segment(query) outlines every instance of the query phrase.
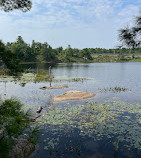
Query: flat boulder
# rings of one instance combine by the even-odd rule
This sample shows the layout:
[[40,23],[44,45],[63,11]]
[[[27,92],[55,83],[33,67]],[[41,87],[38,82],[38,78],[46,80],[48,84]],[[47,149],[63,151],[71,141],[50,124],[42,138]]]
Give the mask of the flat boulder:
[[81,91],[74,90],[72,91],[68,91],[65,93],[61,95],[54,97],[53,101],[56,102],[64,101],[69,100],[78,100],[90,98],[90,97],[94,97],[96,94],[92,93],[89,93]]
[[39,88],[43,90],[48,89],[59,89],[68,88],[68,86],[55,86],[51,87],[41,87]]

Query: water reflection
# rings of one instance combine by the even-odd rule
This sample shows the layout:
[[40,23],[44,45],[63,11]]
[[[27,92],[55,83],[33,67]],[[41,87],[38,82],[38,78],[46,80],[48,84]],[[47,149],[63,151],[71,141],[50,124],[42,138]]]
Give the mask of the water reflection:
[[[0,94],[3,95],[6,88],[6,97],[9,98],[12,96],[17,97],[25,104],[25,110],[32,108],[34,112],[41,106],[44,108],[42,113],[44,121],[49,120],[42,124],[41,122],[41,126],[43,129],[43,134],[40,139],[40,146],[38,151],[35,155],[42,158],[47,157],[70,157],[78,158],[76,157],[95,158],[128,158],[132,157],[139,158],[140,154],[139,150],[141,145],[140,136],[141,131],[140,124],[140,112],[141,96],[140,98],[141,90],[141,86],[140,82],[141,74],[139,73],[141,68],[141,63],[105,63],[83,64],[67,64],[38,64],[24,65],[25,69],[31,70],[35,72],[40,71],[48,71],[50,66],[55,79],[61,80],[58,82],[53,82],[52,85],[57,86],[67,84],[68,89],[50,90],[41,90],[38,88],[45,86],[49,86],[49,82],[41,82],[37,83],[29,82],[28,83],[17,81],[17,85],[13,82],[0,82],[1,89]],[[111,119],[113,125],[109,126],[107,120],[104,125],[92,126],[96,119],[95,115],[90,115],[94,113],[84,113],[87,115],[82,115],[82,111],[78,111],[80,109],[75,105],[83,105],[83,107],[88,107],[86,101],[102,103],[106,100],[111,100],[111,99],[117,102],[121,100],[120,104],[114,104],[114,112],[108,117],[112,117],[117,112],[114,120]],[[64,93],[70,90],[79,90],[94,93],[96,93],[96,97],[85,100],[55,103],[51,102],[53,97]],[[72,126],[71,122],[69,121],[61,126],[59,121],[64,121],[71,116],[72,118],[77,111],[79,115],[77,125]],[[79,78],[82,77],[87,79],[82,82],[71,82],[67,79],[74,78]],[[68,106],[69,102],[69,107],[68,112],[72,107],[77,109],[72,113],[69,116],[63,110]],[[51,113],[53,106],[60,107],[61,117],[57,112],[57,107],[52,117]],[[120,119],[117,119],[118,113],[120,109],[124,110],[120,114]],[[106,117],[104,112],[103,114],[98,120],[100,121],[102,116]],[[102,93],[98,90],[103,90],[107,93]],[[53,124],[49,122],[51,117]],[[98,135],[102,139],[96,139]],[[104,130],[105,134],[101,135]],[[138,111],[138,115],[134,113]],[[62,115],[66,114],[66,118]],[[85,132],[89,130],[89,134]],[[104,104],[109,105],[109,102]],[[125,104],[126,101],[129,104]],[[81,128],[79,127],[81,122]],[[131,146],[135,144],[132,148]]]

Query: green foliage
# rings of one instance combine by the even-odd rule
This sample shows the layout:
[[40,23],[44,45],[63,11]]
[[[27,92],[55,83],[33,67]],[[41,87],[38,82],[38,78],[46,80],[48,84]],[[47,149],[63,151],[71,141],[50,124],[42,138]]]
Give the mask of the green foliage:
[[92,60],[91,53],[89,49],[87,48],[84,49],[80,51],[80,55],[83,59],[88,60],[86,59]]
[[37,126],[36,126],[31,129],[31,133],[29,134],[28,141],[35,145],[38,143],[39,137],[39,136],[41,132],[40,128]]
[[14,99],[8,99],[10,100],[5,100],[0,106],[0,123],[1,127],[4,126],[9,137],[16,136],[22,133],[25,128],[29,125],[29,122],[28,115],[27,115],[21,110],[22,106],[22,104],[18,101]]
[[20,60],[25,61],[32,61],[30,60],[35,61],[34,55],[34,51],[32,54],[31,50],[30,45],[29,45],[26,43],[24,41],[21,36],[18,36],[17,41],[13,43],[9,44],[11,43],[6,44],[10,46],[7,46],[13,53],[17,55]]
[[1,0],[0,3],[0,7],[6,12],[12,11],[13,10],[18,9],[24,12],[29,11],[31,9],[32,5],[31,1],[29,0]]
[[105,92],[103,93],[109,92],[118,93],[123,92],[132,91],[128,88],[117,87],[113,87],[113,88],[112,87],[108,88],[101,88],[103,89],[99,88],[98,90],[102,93]]
[[134,53],[134,57],[133,59],[133,55],[129,53],[127,54],[123,53],[115,54],[105,54],[107,53],[103,54],[93,54],[93,60],[91,61],[96,62],[141,62],[141,56],[140,52],[141,52],[139,49],[138,52],[137,50],[135,55]]
[[43,57],[43,60],[46,61],[51,61],[55,59],[56,58],[55,55],[56,55],[54,51],[50,45],[49,46],[46,42],[43,44],[41,44],[41,48],[40,53]]
[[24,130],[29,127],[30,123],[29,121],[29,117],[28,113],[24,113],[22,109],[22,104],[18,101],[14,99],[10,99],[6,100],[0,104],[0,129],[3,129],[5,134],[5,135],[0,141],[0,158],[7,157],[10,150],[13,144],[13,138],[17,137],[24,133]]
[[12,55],[13,54],[17,55],[21,62],[80,62],[84,63],[95,62],[122,62],[131,61],[133,58],[135,62],[137,57],[139,61],[139,58],[141,54],[141,49],[138,48],[134,49],[127,48],[117,49],[112,49],[92,48],[86,48],[82,49],[72,48],[69,44],[68,46],[65,50],[61,47],[54,49],[46,42],[44,43],[36,42],[33,40],[31,45],[26,43],[22,38],[20,35],[17,39],[17,41],[12,43],[7,43],[7,45],[6,45],[8,50],[12,51]]
[[0,158],[8,158],[9,150],[10,150],[12,145],[12,141],[11,140],[1,139],[0,142]]
[[70,62],[75,62],[80,61],[85,62],[89,62],[89,60],[92,60],[91,53],[89,50],[90,49],[85,49],[82,51],[78,49],[73,48],[69,45],[64,51],[62,47],[61,47],[54,49],[46,42],[45,43],[35,42],[33,39],[31,47],[29,44],[25,43],[21,36],[20,35],[17,39],[17,41],[13,43],[7,43],[7,48],[12,51],[12,53],[17,55],[19,59],[23,62],[28,62],[30,61],[35,62],[33,61],[41,62],[45,61],[46,62],[54,62],[58,61],[65,62],[63,61]]
[[[7,44],[7,49],[4,44],[0,41],[0,60],[2,60],[2,61],[10,71],[11,74],[13,75],[17,75],[17,73],[22,71],[22,69],[19,65],[19,61],[16,54],[12,53],[11,52],[10,47],[11,49],[10,43]],[[30,10],[32,6],[32,2],[29,0],[1,0],[0,3],[0,8],[2,9],[6,12],[8,12],[16,9],[20,10],[24,12],[26,12]]]
[[37,73],[37,74],[34,80],[36,82],[47,81],[52,82],[53,78],[54,78],[53,75],[54,74],[50,74],[47,72],[41,72]]
[[6,75],[4,74],[9,75],[4,71],[0,71],[0,75]]
[[140,15],[136,17],[134,25],[131,27],[128,26],[124,28],[119,30],[119,39],[122,43],[122,46],[125,46],[129,48],[134,48],[132,49],[137,48],[141,48],[141,15]]
[[23,71],[22,68],[19,64],[20,60],[18,59],[16,54],[12,53],[9,49],[6,48],[4,44],[0,41],[0,56],[1,60],[4,64],[6,67],[7,68],[9,69],[10,74],[15,75],[17,75],[18,72],[22,72]]

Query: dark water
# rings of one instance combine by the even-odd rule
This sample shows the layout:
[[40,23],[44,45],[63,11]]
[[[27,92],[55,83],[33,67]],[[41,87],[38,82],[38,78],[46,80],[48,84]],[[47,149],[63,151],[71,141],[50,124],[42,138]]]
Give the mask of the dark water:
[[[132,104],[141,103],[141,63],[109,63],[75,64],[66,64],[60,63],[62,64],[50,65],[52,64],[32,65],[24,65],[25,68],[36,71],[48,71],[50,66],[53,74],[56,79],[62,79],[62,81],[52,83],[52,86],[61,85],[66,85],[69,87],[66,89],[61,89],[47,90],[43,91],[38,88],[44,86],[49,86],[49,83],[42,82],[38,83],[29,82],[23,87],[17,82],[1,82],[0,85],[1,90],[0,93],[1,97],[4,98],[16,97],[20,99],[25,105],[25,109],[31,108],[34,112],[40,106],[44,106],[43,115],[52,104],[55,106],[61,107],[70,106],[75,107],[75,105],[80,104],[85,106],[87,105],[86,101],[92,102],[93,101],[100,103],[111,100],[124,102]],[[108,138],[105,136],[100,140],[95,139],[95,133],[82,135],[82,131],[77,126],[70,127],[69,123],[63,126],[55,125],[47,124],[42,125],[42,134],[40,138],[40,142],[36,152],[34,153],[33,157],[38,157],[42,158],[51,157],[58,157],[75,158],[79,157],[86,158],[117,158],[140,157],[139,151],[141,148],[137,148],[133,147],[126,149],[125,144],[127,144],[126,140],[120,141],[118,144],[118,150],[115,149],[114,141],[115,143],[117,138],[113,137]],[[70,90],[77,90],[95,93],[96,97],[84,100],[74,101],[69,101],[57,103],[52,102],[52,98],[57,95],[59,95]],[[124,91],[109,91],[110,88],[114,88],[119,87],[126,89],[128,89]],[[87,78],[83,81],[74,82],[68,79],[72,78]],[[137,124],[139,131],[140,129],[140,124]],[[105,93],[104,89],[108,89]],[[137,137],[141,137],[138,134]],[[5,93],[7,95],[2,95]]]

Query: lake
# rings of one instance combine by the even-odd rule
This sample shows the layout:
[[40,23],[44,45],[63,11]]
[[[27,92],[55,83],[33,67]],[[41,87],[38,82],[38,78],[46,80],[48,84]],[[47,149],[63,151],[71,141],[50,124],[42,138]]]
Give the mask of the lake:
[[[27,82],[23,81],[0,81],[0,87],[1,89],[0,94],[1,98],[8,98],[15,97],[22,101],[25,111],[30,109],[34,115],[39,106],[43,107],[42,115],[38,120],[38,124],[41,129],[41,134],[39,143],[34,153],[33,157],[41,158],[52,157],[61,158],[59,157],[75,158],[79,157],[84,158],[120,158],[141,157],[141,140],[140,136],[141,130],[141,81],[140,83],[141,75],[140,71],[141,69],[141,63],[72,63],[68,64],[64,63],[54,65],[50,64],[37,64],[23,65],[24,68],[34,72],[47,71],[51,65],[51,72],[54,76],[54,79],[51,84],[53,86],[65,85],[69,87],[65,89],[53,89],[41,90],[40,87],[46,86],[50,86],[50,83],[44,81],[38,82],[34,82],[31,80]],[[73,101],[67,101],[56,103],[52,101],[53,97],[64,93],[70,90],[78,90],[97,94],[96,96],[88,99]]]

